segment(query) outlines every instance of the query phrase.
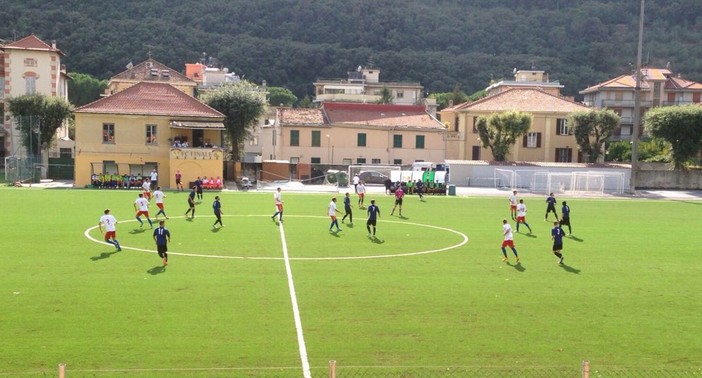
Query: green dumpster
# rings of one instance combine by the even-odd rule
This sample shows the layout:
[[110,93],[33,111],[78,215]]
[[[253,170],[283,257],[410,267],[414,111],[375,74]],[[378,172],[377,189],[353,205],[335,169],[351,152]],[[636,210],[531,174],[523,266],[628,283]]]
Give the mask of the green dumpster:
[[457,195],[456,194],[456,186],[454,185],[449,185],[448,188],[448,195],[453,196]]

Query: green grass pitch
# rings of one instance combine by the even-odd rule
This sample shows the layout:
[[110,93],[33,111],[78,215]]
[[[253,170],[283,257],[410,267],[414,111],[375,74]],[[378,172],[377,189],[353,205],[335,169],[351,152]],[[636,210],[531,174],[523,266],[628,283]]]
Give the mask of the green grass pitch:
[[[406,197],[402,218],[390,215],[392,197],[373,195],[382,211],[376,239],[366,238],[365,213],[354,205],[354,225],[342,224],[343,232],[329,233],[326,209],[332,195],[285,193],[284,233],[306,350],[313,376],[326,376],[328,360],[336,360],[342,373],[345,366],[386,367],[460,367],[553,368],[567,376],[578,376],[582,359],[597,367],[700,368],[702,342],[699,216],[701,201],[583,199],[567,198],[572,210],[573,237],[564,239],[565,266],[559,266],[551,251],[550,222],[544,222],[544,197],[524,197],[533,234],[514,234],[522,264],[501,262],[501,220],[509,215],[507,198],[475,197]],[[166,207],[171,235],[169,266],[164,269],[154,249],[151,230],[140,230],[134,218],[135,191],[2,189],[0,296],[0,376],[54,376],[58,363],[66,362],[71,376],[302,376],[302,366],[280,230],[270,217],[274,210],[272,193],[221,192],[225,227],[213,232],[212,193],[206,193],[193,221],[184,220],[187,192],[167,192]],[[105,207],[120,221],[117,230],[123,252],[90,239],[103,239],[95,227]]]

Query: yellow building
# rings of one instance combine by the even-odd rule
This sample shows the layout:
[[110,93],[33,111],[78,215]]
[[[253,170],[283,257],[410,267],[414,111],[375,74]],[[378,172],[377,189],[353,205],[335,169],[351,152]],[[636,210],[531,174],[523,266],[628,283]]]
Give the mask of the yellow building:
[[510,88],[474,102],[464,103],[440,111],[440,119],[448,127],[446,159],[459,160],[494,160],[491,151],[482,147],[477,128],[478,117],[487,117],[494,113],[509,111],[529,112],[533,117],[531,128],[525,136],[511,148],[508,158],[513,161],[564,162],[579,161],[577,152],[574,156],[573,151],[577,151],[577,144],[566,119],[572,112],[589,110],[585,106],[556,95],[548,93],[539,88]]
[[75,187],[83,187],[90,184],[92,174],[105,173],[123,175],[148,175],[154,167],[159,173],[158,184],[164,188],[175,188],[175,171],[180,170],[185,185],[199,177],[222,177],[224,166],[223,134],[224,128],[222,114],[179,89],[166,83],[140,82],[128,88],[84,106],[75,110],[76,155],[75,160]]
[[446,127],[428,112],[424,106],[330,102],[326,102],[318,109],[278,108],[275,128],[267,128],[275,133],[271,138],[267,137],[263,139],[274,141],[270,148],[264,145],[263,156],[288,160],[295,163],[337,165],[364,164],[390,164],[399,165],[422,161],[442,162],[445,158],[445,141]]

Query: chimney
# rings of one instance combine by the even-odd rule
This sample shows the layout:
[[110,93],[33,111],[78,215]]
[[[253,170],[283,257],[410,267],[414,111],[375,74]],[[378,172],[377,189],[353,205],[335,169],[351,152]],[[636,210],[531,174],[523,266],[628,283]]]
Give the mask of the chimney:
[[51,45],[52,49],[56,49],[56,40],[52,40],[51,43]]

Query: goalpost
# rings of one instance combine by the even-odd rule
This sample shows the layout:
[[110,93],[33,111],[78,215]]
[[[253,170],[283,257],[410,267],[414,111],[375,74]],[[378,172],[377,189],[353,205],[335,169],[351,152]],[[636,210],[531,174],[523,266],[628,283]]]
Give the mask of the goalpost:
[[545,172],[535,172],[532,178],[531,189],[534,192],[551,193],[576,192],[580,194],[597,194],[601,195],[607,192],[618,194],[622,194],[626,185],[625,178],[625,174],[620,172],[605,172],[597,171],[558,173]]
[[513,188],[523,188],[522,178],[516,170],[504,169],[496,168],[494,171],[494,187]]

